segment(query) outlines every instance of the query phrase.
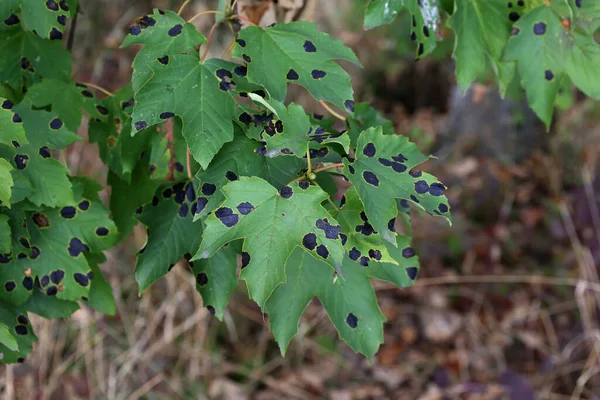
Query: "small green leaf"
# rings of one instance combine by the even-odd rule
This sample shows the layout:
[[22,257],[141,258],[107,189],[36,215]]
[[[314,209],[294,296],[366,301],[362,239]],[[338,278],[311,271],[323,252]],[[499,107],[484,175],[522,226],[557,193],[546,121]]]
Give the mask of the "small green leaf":
[[59,42],[63,35],[64,28],[66,24],[66,19],[70,17],[69,8],[67,1],[51,1],[29,0],[21,0],[21,14],[24,23],[29,31],[34,31],[41,37]]
[[6,254],[10,254],[12,252],[11,235],[11,229],[9,223],[9,216],[0,214],[0,253]]
[[371,263],[369,265],[368,273],[371,277],[392,283],[401,289],[411,286],[415,283],[420,268],[419,259],[411,245],[411,238],[403,235],[397,235],[397,242],[398,246],[394,247],[389,244],[385,244],[391,257],[399,263]]
[[201,246],[193,259],[202,259],[211,257],[220,248],[227,243],[240,238],[244,238],[243,251],[247,253],[247,267],[241,272],[241,278],[247,282],[250,296],[262,307],[275,288],[286,280],[285,269],[286,261],[296,246],[301,246],[315,258],[322,260],[339,270],[343,256],[343,249],[339,235],[339,226],[320,204],[327,199],[328,195],[320,189],[305,182],[301,186],[296,182],[277,190],[267,182],[257,177],[242,177],[238,180],[230,183],[222,188],[226,199],[214,213],[208,216]]
[[[191,262],[193,271],[196,281],[196,287],[202,297],[204,305],[211,310],[218,319],[222,320],[224,310],[229,300],[232,290],[238,285],[237,274],[237,261],[241,248],[233,243],[228,246],[220,249],[211,257],[207,259],[198,260]],[[242,262],[244,262],[244,254],[242,254]]]
[[18,306],[27,300],[31,294],[34,282],[33,278],[30,277],[31,271],[27,272],[30,267],[30,258],[35,257],[39,254],[39,248],[32,244],[29,233],[26,228],[26,217],[24,211],[2,209],[3,213],[2,217],[8,216],[9,231],[11,235],[11,251],[4,253],[0,253],[0,302],[11,305]]
[[286,265],[287,282],[278,286],[265,305],[264,310],[269,316],[270,326],[284,356],[291,338],[296,334],[301,315],[309,302],[314,296],[318,297],[341,337],[355,351],[364,354],[371,360],[383,340],[383,324],[386,320],[379,309],[374,291],[364,268],[345,257],[343,266],[344,276],[336,276],[326,264],[310,256],[300,249],[296,249],[290,256]]
[[42,292],[36,288],[24,306],[27,310],[48,320],[55,319],[65,319],[70,317],[73,313],[79,309],[79,305],[75,302],[60,299],[54,296],[47,296]]
[[14,114],[11,110],[13,107],[13,102],[9,100],[0,97],[0,144],[5,144],[13,147],[15,142],[20,145],[28,143],[22,123],[13,122]]
[[355,187],[361,200],[365,207],[365,212],[369,222],[382,237],[395,246],[396,240],[393,222],[398,214],[395,198],[410,200],[419,208],[424,210],[431,214],[443,216],[450,222],[448,201],[444,193],[446,188],[433,176],[419,171],[414,168],[427,159],[418,149],[416,145],[403,136],[384,135],[380,127],[367,129],[359,135],[355,161],[351,163],[344,159],[344,174]]
[[168,272],[178,261],[185,257],[189,259],[199,246],[202,236],[202,222],[194,222],[193,216],[197,208],[195,191],[192,182],[179,182],[173,185],[163,186],[158,190],[151,203],[144,206],[142,213],[136,218],[148,228],[148,238],[146,243],[139,253],[135,271],[135,276],[139,286],[140,294],[153,283]]
[[306,114],[302,106],[293,103],[287,106],[275,100],[271,100],[270,105],[276,112],[273,120],[266,122],[261,136],[266,143],[267,151],[265,156],[270,157],[282,154],[293,154],[300,158],[305,157],[308,147],[308,143],[310,139],[308,135],[311,128],[310,118]]
[[0,345],[4,346],[10,350],[14,352],[18,352],[18,345],[16,340],[12,334],[10,333],[9,328],[5,324],[0,322]]
[[314,24],[306,22],[293,22],[289,23],[279,23],[272,27],[264,28],[256,26],[251,26],[241,31],[238,37],[232,56],[246,61],[248,79],[265,87],[275,100],[285,101],[288,83],[296,83],[306,88],[316,99],[328,101],[351,112],[353,107],[353,93],[349,76],[333,59],[344,59],[360,65],[359,61],[351,50],[343,45],[341,41],[332,39],[329,35],[318,32]]

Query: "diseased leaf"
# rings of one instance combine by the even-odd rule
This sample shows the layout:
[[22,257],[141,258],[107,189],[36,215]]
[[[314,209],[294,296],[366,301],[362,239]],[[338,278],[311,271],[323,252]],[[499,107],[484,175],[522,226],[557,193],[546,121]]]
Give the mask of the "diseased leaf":
[[135,276],[139,286],[140,294],[155,281],[164,275],[179,261],[184,257],[189,260],[192,254],[198,249],[202,236],[202,222],[195,222],[193,217],[197,206],[195,190],[192,182],[179,182],[173,185],[165,185],[158,190],[151,203],[144,206],[142,212],[136,218],[147,227],[148,235],[147,242],[139,252],[138,259],[135,269]]
[[350,115],[347,120],[348,132],[351,142],[351,147],[355,150],[358,138],[361,132],[370,128],[381,127],[384,135],[395,135],[396,133],[392,122],[383,116],[381,113],[368,103],[363,103],[355,104],[355,110],[354,115]]
[[12,101],[0,97],[0,144],[5,144],[13,147],[16,141],[17,145],[28,144],[23,126],[23,124],[13,122],[14,114],[11,110],[14,106]]
[[356,188],[352,187],[346,191],[340,206],[340,211],[335,214],[336,219],[340,222],[341,232],[343,233],[342,240],[351,260],[356,262],[363,266],[369,265],[369,262],[384,262],[394,264],[398,264],[390,255],[383,239],[380,234],[376,233],[364,212],[364,208],[358,196]]
[[93,276],[91,283],[89,296],[87,300],[83,299],[85,304],[91,307],[97,311],[107,315],[115,315],[116,311],[116,304],[112,293],[112,289],[105,279],[98,265],[105,262],[106,258],[103,254],[93,253],[86,253],[85,256],[91,268]]
[[9,328],[5,324],[0,322],[0,345],[1,345],[14,352],[18,352],[18,345],[16,340],[12,334],[10,333]]
[[[191,262],[193,271],[196,281],[196,287],[203,299],[203,303],[219,320],[223,320],[223,312],[229,300],[232,291],[238,283],[237,276],[237,263],[238,255],[241,251],[241,246],[231,243],[231,244],[218,250],[212,257]],[[246,261],[244,253],[242,253],[242,263]]]
[[511,60],[517,60],[518,69],[522,79],[522,84],[526,91],[530,106],[549,128],[559,87],[566,74],[578,88],[591,97],[600,98],[600,80],[595,76],[600,64],[600,45],[591,37],[576,30],[569,30],[564,27],[559,17],[551,7],[541,6],[528,12],[519,19],[508,42],[505,53],[505,58]]
[[332,60],[343,59],[361,65],[352,51],[343,45],[341,41],[332,39],[329,35],[318,32],[314,24],[306,22],[293,22],[289,23],[279,23],[272,27],[250,26],[239,33],[233,56],[246,62],[248,79],[265,87],[273,98],[279,101],[285,101],[288,83],[296,83],[306,88],[315,99],[328,101],[349,112],[353,112],[353,93],[348,74]]
[[296,249],[289,258],[286,267],[287,282],[278,286],[263,308],[268,315],[271,329],[284,356],[291,338],[297,333],[300,318],[309,302],[314,296],[318,297],[341,337],[354,351],[359,352],[371,359],[383,341],[383,323],[385,319],[378,306],[375,294],[364,268],[353,262],[346,255],[343,265],[344,276],[334,276],[333,271],[323,262],[316,259],[300,249]]
[[214,213],[207,217],[203,239],[200,247],[193,260],[211,257],[222,246],[234,240],[244,238],[243,250],[247,255],[247,267],[241,272],[241,278],[247,282],[250,296],[262,307],[275,288],[286,280],[285,271],[286,260],[295,248],[301,246],[314,257],[322,260],[339,270],[343,256],[343,249],[339,235],[339,226],[320,204],[329,196],[317,187],[295,182],[278,190],[262,179],[242,177],[238,180],[227,184],[222,190],[226,199]]
[[464,92],[469,88],[473,81],[485,71],[487,61],[491,63],[500,85],[500,93],[504,94],[514,74],[515,62],[505,61],[502,57],[505,46],[510,34],[512,23],[520,17],[516,11],[508,9],[506,0],[456,0],[454,12],[448,24],[456,31],[456,42],[453,56],[456,61],[456,75],[459,88]]
[[47,1],[33,0],[22,0],[18,1],[12,0],[6,0],[15,4],[20,3],[21,9],[21,15],[24,24],[29,31],[35,31],[38,36],[55,41],[62,39],[64,28],[66,24],[66,19],[70,17],[69,9],[69,5],[66,0],[58,1],[51,0]]
[[102,187],[91,180],[78,178],[73,180],[73,188],[75,204],[59,208],[41,208],[37,211],[28,213],[27,225],[31,235],[31,243],[39,249],[36,259],[30,262],[33,277],[38,277],[45,295],[56,296],[60,299],[75,301],[88,296],[90,284],[93,274],[85,256],[85,252],[99,252],[114,245],[118,238],[117,228],[112,221],[108,219],[108,213],[97,194]]
[[364,24],[364,29],[370,29],[393,22],[403,6],[403,0],[371,0],[368,5],[365,13]]
[[9,343],[10,347],[0,341],[0,354],[2,363],[9,364],[19,362],[23,362],[26,356],[31,352],[33,343],[38,340],[29,321],[25,307],[7,308],[0,304],[0,323],[8,327],[8,332],[16,340],[18,349],[11,350],[12,344]]
[[14,184],[11,172],[13,169],[12,165],[7,161],[3,159],[0,159],[0,204],[10,208],[12,191],[12,188]]
[[11,235],[11,229],[9,223],[9,216],[0,214],[0,253],[5,254],[9,254],[12,252]]
[[79,305],[75,302],[60,299],[54,296],[47,296],[37,288],[35,288],[31,296],[24,305],[27,310],[46,319],[65,319],[70,317],[73,313],[79,309]]
[[34,281],[31,276],[30,263],[32,258],[35,259],[39,254],[39,247],[32,244],[29,233],[26,228],[26,217],[23,211],[3,209],[4,216],[8,216],[8,224],[10,228],[11,240],[11,249],[5,253],[0,253],[0,302],[9,305],[16,306],[20,305],[28,299],[32,292]]
[[388,263],[382,262],[369,264],[368,273],[371,277],[392,283],[401,289],[412,286],[416,281],[420,267],[418,256],[415,251],[411,246],[411,238],[403,235],[397,235],[397,247],[386,244],[387,249],[391,257],[399,263],[399,266],[395,263]]
[[344,159],[344,174],[355,187],[361,200],[365,207],[365,212],[369,222],[378,233],[387,241],[396,246],[396,235],[393,222],[398,214],[398,210],[395,199],[405,199],[431,214],[443,216],[450,222],[449,205],[444,194],[446,187],[431,175],[418,171],[415,167],[427,159],[418,149],[416,145],[403,136],[383,135],[382,128],[369,128],[360,134],[357,144],[356,157],[354,163]]

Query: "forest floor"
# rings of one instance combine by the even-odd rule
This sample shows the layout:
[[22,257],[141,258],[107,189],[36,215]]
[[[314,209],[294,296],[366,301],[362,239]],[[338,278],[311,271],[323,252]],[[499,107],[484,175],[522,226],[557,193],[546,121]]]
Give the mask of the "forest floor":
[[[331,19],[344,0],[332,1],[312,18],[355,50],[366,69],[351,69],[358,101],[370,101],[394,122],[398,133],[410,136],[424,151],[439,156],[422,167],[447,185],[454,221],[452,228],[434,217],[413,215],[414,244],[421,257],[420,277],[414,287],[401,290],[380,281],[374,285],[385,318],[385,341],[371,365],[341,341],[317,300],[308,306],[285,358],[281,356],[268,328],[268,320],[248,297],[243,283],[235,290],[222,323],[207,312],[186,267],[179,265],[140,297],[133,276],[135,252],[144,242],[143,228],[110,253],[102,269],[114,290],[118,312],[111,318],[84,307],[66,321],[31,319],[39,339],[26,363],[0,369],[0,392],[3,399],[328,399],[339,400],[386,399],[559,400],[600,399],[600,163],[600,104],[575,94],[573,106],[558,114],[553,129],[547,133],[519,101],[499,100],[494,87],[477,83],[465,96],[458,93],[452,81],[453,68],[449,55],[416,63],[378,30],[367,33],[341,18]],[[133,19],[155,7],[177,9],[180,3],[148,0],[95,2],[80,0],[83,8],[73,46],[76,78],[115,90],[128,83],[133,50],[118,47]],[[81,142],[70,147],[66,161],[74,174],[88,174],[104,180],[106,171],[97,156],[97,147]],[[297,90],[296,100],[318,111],[318,104]],[[206,7],[199,1],[188,9],[190,16]],[[198,23],[205,33],[212,22],[210,17]],[[215,41],[215,49],[228,43],[229,37]]]

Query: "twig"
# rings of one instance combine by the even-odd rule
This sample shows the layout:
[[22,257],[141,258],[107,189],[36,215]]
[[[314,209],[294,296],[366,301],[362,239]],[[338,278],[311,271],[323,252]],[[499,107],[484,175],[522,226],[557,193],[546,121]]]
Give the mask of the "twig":
[[345,165],[342,163],[336,163],[320,168],[316,169],[313,171],[312,172],[316,174],[317,173],[327,170],[339,167],[343,167]]
[[342,115],[333,110],[329,105],[327,105],[325,101],[321,100],[319,100],[319,103],[331,114],[337,118],[343,121],[346,121],[346,117],[345,117]]
[[230,7],[230,8],[232,11],[233,12],[238,0],[233,0],[233,2]]
[[184,2],[179,9],[177,13],[178,15],[182,15],[181,14],[185,8],[191,1],[192,0],[185,0]]
[[188,179],[189,177],[190,181],[194,178],[193,177],[191,166],[191,155],[190,150],[188,147],[186,154],[186,160]]
[[224,52],[222,56],[221,55],[221,59],[225,59],[233,49],[236,43],[235,38],[235,34],[234,37],[230,44]]
[[102,87],[98,85],[92,83],[86,82],[80,82],[83,84],[99,91],[105,94],[106,95],[113,97],[114,95],[115,94]]
[[203,54],[201,58],[201,64],[205,60],[208,54],[213,35],[216,28],[224,19],[215,22],[212,27],[209,33],[206,44],[205,45],[205,49]]
[[204,11],[197,14],[190,18],[187,22],[191,22],[198,17],[209,14],[220,14],[224,16],[225,14],[225,13],[220,11],[214,10],[207,10],[209,11]]
[[70,53],[72,50],[76,28],[78,16],[81,10],[81,5],[77,3],[77,8],[70,27],[68,39],[67,44],[67,49]]

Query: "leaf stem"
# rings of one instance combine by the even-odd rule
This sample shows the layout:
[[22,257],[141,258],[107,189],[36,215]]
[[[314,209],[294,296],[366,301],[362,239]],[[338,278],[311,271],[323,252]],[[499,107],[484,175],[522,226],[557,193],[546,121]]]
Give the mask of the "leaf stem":
[[80,82],[83,84],[87,86],[97,90],[103,93],[108,96],[114,96],[114,93],[113,93],[102,87],[98,85],[92,83],[86,82]]
[[310,150],[309,148],[306,152],[307,162],[308,167],[307,169],[306,176],[310,178],[310,177],[312,173],[312,168],[310,156]]
[[191,22],[195,19],[203,15],[212,14],[220,14],[224,16],[225,14],[224,12],[215,10],[207,10],[209,11],[204,11],[197,14],[190,18],[187,22]]
[[185,8],[191,1],[192,0],[185,0],[183,4],[180,7],[177,13],[178,15],[182,15],[181,14]]
[[190,179],[190,182],[193,178],[193,176],[191,166],[191,153],[189,148],[188,147],[186,154],[186,162],[188,178]]
[[319,101],[324,108],[331,114],[337,118],[343,121],[346,121],[346,116],[345,118],[342,114],[338,113],[331,108],[325,101],[321,100],[319,100]]
[[315,174],[323,171],[339,167],[343,167],[345,165],[342,163],[336,163],[317,169],[316,169],[312,172],[315,173]]
[[238,0],[233,0],[233,1],[230,6],[229,8],[232,10],[233,13],[234,8],[236,5]]
[[221,57],[221,59],[225,59],[233,49],[236,43],[235,38],[235,34],[231,42]]
[[224,19],[223,19],[216,21],[213,25],[209,33],[205,47],[204,53],[203,54],[201,58],[201,64],[206,59],[210,46],[214,32],[216,28]]

